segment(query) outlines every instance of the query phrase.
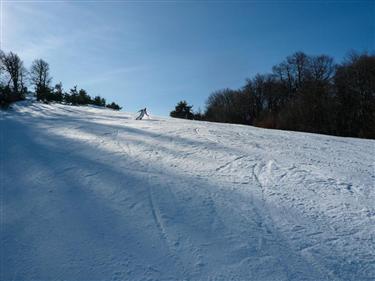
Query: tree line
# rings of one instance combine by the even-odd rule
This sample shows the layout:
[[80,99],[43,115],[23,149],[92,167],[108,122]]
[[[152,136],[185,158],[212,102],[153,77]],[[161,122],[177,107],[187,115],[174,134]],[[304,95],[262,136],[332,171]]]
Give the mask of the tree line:
[[105,99],[100,96],[91,97],[84,89],[77,90],[77,85],[68,91],[70,92],[64,92],[63,87],[61,82],[53,86],[51,85],[52,79],[49,64],[45,61],[41,59],[34,60],[29,70],[26,69],[22,61],[18,55],[12,52],[6,53],[0,50],[0,106],[4,107],[16,101],[25,99],[27,93],[29,92],[27,86],[30,85],[34,88],[34,94],[37,100],[45,103],[54,102],[62,103],[72,105],[86,105],[90,104],[98,106],[104,106],[116,110],[121,110],[120,106],[114,102],[107,104]]
[[272,73],[258,74],[247,80],[244,86],[238,90],[224,89],[213,92],[207,99],[204,113],[194,113],[190,105],[184,101],[180,102],[170,114],[173,117],[220,122],[252,125],[260,127],[300,131],[352,137],[375,138],[375,56],[366,53],[360,54],[353,52],[346,56],[342,63],[337,64],[332,57],[325,55],[312,56],[301,52],[296,52],[272,68]]

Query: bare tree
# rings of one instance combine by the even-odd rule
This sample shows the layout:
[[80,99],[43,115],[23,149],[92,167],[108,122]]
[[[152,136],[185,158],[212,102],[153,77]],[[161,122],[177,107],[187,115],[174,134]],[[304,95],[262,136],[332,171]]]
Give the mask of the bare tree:
[[304,53],[302,52],[297,52],[287,57],[286,62],[289,66],[289,69],[290,73],[294,79],[293,78],[295,85],[296,89],[302,87],[306,79],[309,75],[310,58]]
[[3,62],[4,53],[1,49],[0,51],[0,106],[4,103],[6,94],[5,93],[6,78],[4,74],[5,74],[5,68]]
[[26,80],[27,72],[24,66],[22,61],[17,54],[11,52],[7,54],[1,52],[0,57],[2,69],[4,70],[7,75],[7,85],[12,88],[13,93],[17,95],[23,92]]
[[3,62],[3,58],[5,55],[3,51],[1,49],[0,51],[0,83],[4,82],[3,81],[3,74],[5,69],[4,66]]
[[311,58],[311,74],[314,81],[326,81],[331,80],[335,71],[336,66],[334,62],[333,58],[326,55],[322,55],[318,56],[315,56]]
[[47,88],[49,85],[52,79],[50,76],[49,69],[49,64],[45,61],[41,59],[38,59],[33,61],[30,71],[30,76],[32,84],[35,86],[36,91]]

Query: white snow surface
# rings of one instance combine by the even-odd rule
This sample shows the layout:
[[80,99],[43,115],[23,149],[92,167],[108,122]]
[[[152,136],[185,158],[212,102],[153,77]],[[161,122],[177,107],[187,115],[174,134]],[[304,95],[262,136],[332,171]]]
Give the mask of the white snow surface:
[[295,132],[263,129],[247,126],[183,120],[153,116],[150,120],[135,121],[135,115],[102,108],[44,104],[28,101],[15,104],[11,110],[1,112],[1,280],[270,280],[375,280],[375,141]]

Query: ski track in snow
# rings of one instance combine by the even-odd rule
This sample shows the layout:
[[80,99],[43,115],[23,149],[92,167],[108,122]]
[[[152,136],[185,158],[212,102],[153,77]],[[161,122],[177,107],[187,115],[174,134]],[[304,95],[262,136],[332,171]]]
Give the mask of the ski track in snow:
[[149,120],[134,121],[134,115],[100,108],[42,104],[26,101],[13,106],[12,110],[1,112],[1,196],[2,200],[1,233],[1,280],[272,280],[375,280],[375,141],[255,128],[248,126],[212,123],[153,117]]

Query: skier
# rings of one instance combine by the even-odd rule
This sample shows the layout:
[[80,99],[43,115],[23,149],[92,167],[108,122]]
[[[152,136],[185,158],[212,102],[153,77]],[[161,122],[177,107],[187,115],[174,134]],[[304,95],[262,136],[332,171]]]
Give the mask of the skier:
[[138,111],[139,113],[140,111],[140,115],[135,119],[138,120],[142,120],[145,114],[146,115],[147,115],[148,118],[149,116],[147,112],[147,109],[145,108]]

